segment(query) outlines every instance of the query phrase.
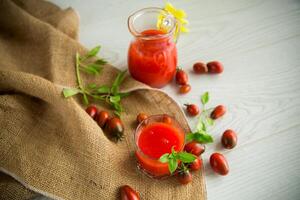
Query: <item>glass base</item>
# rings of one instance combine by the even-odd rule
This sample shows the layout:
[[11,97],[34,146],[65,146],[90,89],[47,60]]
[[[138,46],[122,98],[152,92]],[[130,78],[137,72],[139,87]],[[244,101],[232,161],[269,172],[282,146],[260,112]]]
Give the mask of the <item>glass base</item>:
[[152,174],[146,170],[141,166],[139,162],[137,162],[137,170],[141,173],[145,175],[150,178],[159,180],[163,180],[168,178],[172,176],[173,175],[166,175],[160,176],[156,176]]

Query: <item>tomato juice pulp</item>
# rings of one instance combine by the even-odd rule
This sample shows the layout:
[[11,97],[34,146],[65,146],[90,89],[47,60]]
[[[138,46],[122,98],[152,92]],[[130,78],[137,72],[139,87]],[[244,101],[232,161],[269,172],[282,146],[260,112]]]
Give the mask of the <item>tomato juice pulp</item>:
[[171,81],[174,76],[176,71],[177,61],[177,51],[175,42],[173,41],[173,37],[161,30],[151,29],[142,32],[141,37],[137,37],[134,41],[131,42],[128,52],[128,66],[131,76],[137,80],[147,84],[153,87],[160,88],[164,86]]
[[162,163],[158,160],[164,153],[170,153],[173,146],[175,151],[182,151],[184,144],[184,138],[185,136],[183,131],[175,126],[162,122],[155,122],[145,126],[145,127],[140,130],[139,135],[136,142],[139,149],[136,152],[136,156],[140,167],[149,174],[154,177],[161,177],[165,176],[170,175],[167,163]]

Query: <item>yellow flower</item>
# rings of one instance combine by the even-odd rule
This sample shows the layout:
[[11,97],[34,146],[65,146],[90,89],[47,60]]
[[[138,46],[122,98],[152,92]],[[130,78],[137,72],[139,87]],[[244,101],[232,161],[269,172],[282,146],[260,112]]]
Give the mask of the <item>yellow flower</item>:
[[[188,21],[184,18],[186,18],[186,14],[184,10],[180,9],[176,9],[170,2],[167,2],[164,8],[164,10],[168,11],[170,13],[179,21],[180,25],[180,32],[189,32],[189,29],[184,25],[188,24]],[[157,26],[160,27],[161,27],[161,24],[164,18],[165,17],[161,15],[158,17],[158,21]]]

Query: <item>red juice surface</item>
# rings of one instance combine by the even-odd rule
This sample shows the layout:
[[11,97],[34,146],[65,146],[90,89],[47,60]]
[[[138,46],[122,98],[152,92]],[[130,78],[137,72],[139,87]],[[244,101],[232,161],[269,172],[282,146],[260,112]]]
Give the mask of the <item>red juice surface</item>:
[[[153,87],[157,87],[158,88],[162,87],[172,80],[176,71],[177,61],[177,52],[176,45],[173,41],[172,36],[167,36],[155,38],[155,36],[167,34],[160,30],[151,29],[151,30],[142,31],[141,35],[146,37],[144,38],[138,38],[131,43],[129,48],[128,55],[128,65],[129,71],[132,77],[136,79]],[[153,38],[144,39],[149,36],[153,36]]]
[[138,146],[141,152],[136,152],[136,156],[142,168],[154,176],[160,176],[169,175],[169,171],[167,163],[161,163],[159,160],[160,156],[166,153],[171,153],[172,146],[174,146],[174,150],[179,151],[181,150],[184,144],[184,133],[180,130],[173,126],[172,125],[160,122],[156,122],[147,126],[141,130],[138,140]]

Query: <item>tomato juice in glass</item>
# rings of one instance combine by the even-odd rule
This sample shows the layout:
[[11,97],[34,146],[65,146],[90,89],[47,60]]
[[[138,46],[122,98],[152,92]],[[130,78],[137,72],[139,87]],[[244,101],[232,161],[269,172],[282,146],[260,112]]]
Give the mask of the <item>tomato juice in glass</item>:
[[[178,34],[178,24],[175,18],[171,14],[164,10],[159,8],[146,8],[133,13],[128,19],[128,26],[129,30],[134,37],[133,41],[130,44],[128,52],[128,68],[130,73],[133,78],[146,84],[153,87],[160,88],[164,86],[173,79],[176,72],[177,62],[177,56],[176,41]],[[158,19],[161,19],[161,23],[158,24]]]
[[171,153],[172,146],[176,152],[183,151],[184,144],[185,134],[184,132],[175,119],[171,118],[171,122],[166,123],[164,120],[165,115],[153,115],[148,118],[141,123],[138,127],[135,134],[135,141],[137,148],[135,155],[137,159],[138,164],[138,168],[144,172],[151,177],[155,178],[159,178],[171,175],[170,174],[167,163],[162,163],[158,160],[163,154],[167,153]]

